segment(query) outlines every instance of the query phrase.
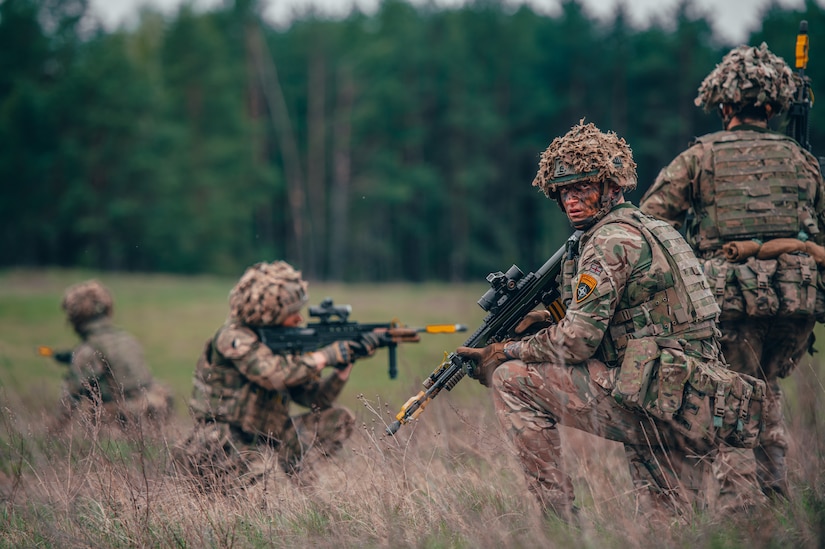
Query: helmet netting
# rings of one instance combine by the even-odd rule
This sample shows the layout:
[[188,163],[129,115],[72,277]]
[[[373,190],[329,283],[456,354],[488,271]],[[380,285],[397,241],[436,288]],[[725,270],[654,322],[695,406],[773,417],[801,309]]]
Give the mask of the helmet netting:
[[248,268],[230,293],[229,300],[231,316],[248,325],[256,326],[279,325],[289,316],[299,311],[308,300],[307,283],[301,279],[301,273],[282,260],[271,263],[258,263]]

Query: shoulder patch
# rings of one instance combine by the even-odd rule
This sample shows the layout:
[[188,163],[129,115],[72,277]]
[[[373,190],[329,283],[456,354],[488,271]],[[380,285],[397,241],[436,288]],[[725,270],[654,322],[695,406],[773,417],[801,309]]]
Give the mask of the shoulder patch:
[[580,275],[575,292],[575,300],[577,304],[587,298],[593,291],[598,283],[597,279],[590,274],[584,273]]
[[599,276],[603,272],[603,268],[599,263],[595,262],[593,262],[588,266],[587,271],[594,274],[595,276]]
[[237,359],[242,357],[251,351],[254,343],[258,340],[256,334],[247,328],[239,328],[233,329],[229,328],[221,331],[217,338],[215,347],[218,352],[225,357],[231,359]]

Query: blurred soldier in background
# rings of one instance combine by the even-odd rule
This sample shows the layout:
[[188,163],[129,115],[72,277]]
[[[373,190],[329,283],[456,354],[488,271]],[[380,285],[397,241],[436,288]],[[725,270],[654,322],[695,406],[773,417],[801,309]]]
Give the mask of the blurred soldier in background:
[[[630,147],[613,132],[603,133],[594,125],[581,123],[562,137],[554,139],[541,158],[538,174],[533,183],[559,204],[575,229],[584,231],[578,244],[571,247],[562,269],[560,290],[568,309],[560,323],[548,326],[551,316],[547,310],[532,311],[516,329],[516,333],[539,331],[518,341],[495,343],[480,349],[461,347],[455,353],[476,362],[469,374],[492,388],[494,406],[500,422],[517,450],[529,488],[545,509],[567,520],[575,513],[573,483],[563,468],[559,424],[624,443],[632,475],[644,509],[661,519],[693,507],[703,508],[713,503],[716,489],[706,459],[718,449],[708,397],[687,389],[688,383],[709,392],[708,375],[726,375],[733,386],[743,381],[724,367],[717,342],[716,319],[720,310],[689,246],[669,224],[649,217],[624,200],[623,193],[636,187],[636,167]],[[755,440],[759,421],[745,427]]]
[[[201,487],[208,489],[250,484],[260,480],[270,468],[267,449],[273,448],[282,469],[299,485],[313,481],[311,461],[334,454],[351,435],[355,418],[351,410],[333,404],[348,380],[354,360],[372,355],[380,344],[377,334],[369,332],[359,341],[340,341],[307,354],[274,354],[260,339],[254,328],[266,326],[296,327],[303,322],[301,310],[308,299],[307,286],[300,273],[283,261],[256,264],[247,269],[229,295],[230,314],[225,323],[206,344],[197,364],[190,407],[195,421],[194,429],[175,451],[176,462],[199,477]],[[312,411],[291,417],[289,408],[292,401]],[[322,379],[321,371],[332,366],[333,371]]]
[[791,68],[763,44],[759,47],[740,46],[730,51],[700,85],[695,103],[707,111],[716,110],[722,119],[723,130],[697,138],[692,145],[664,168],[643,198],[639,209],[683,229],[701,262],[721,310],[722,351],[731,368],[766,380],[768,388],[765,413],[765,428],[755,452],[759,472],[745,466],[748,453],[723,451],[722,466],[734,468],[719,475],[757,475],[764,493],[788,496],[785,456],[788,444],[778,379],[788,376],[813,343],[813,330],[817,316],[822,317],[825,308],[818,282],[818,267],[823,265],[822,249],[825,203],[822,175],[817,160],[791,138],[768,130],[768,120],[789,108],[797,87]]
[[169,388],[154,381],[146,363],[141,345],[132,335],[112,324],[113,299],[109,290],[97,280],[90,280],[70,286],[65,292],[61,305],[74,329],[83,342],[65,357],[68,364],[60,413],[51,427],[54,432],[63,429],[73,417],[103,424],[115,424],[124,429],[146,421],[155,426],[168,420],[173,410],[173,399]]

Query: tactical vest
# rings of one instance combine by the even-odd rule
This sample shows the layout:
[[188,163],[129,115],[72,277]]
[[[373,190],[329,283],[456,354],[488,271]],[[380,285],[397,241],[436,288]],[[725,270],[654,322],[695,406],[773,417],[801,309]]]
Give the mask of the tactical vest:
[[112,325],[110,319],[100,319],[89,323],[84,328],[86,343],[98,353],[107,368],[97,381],[103,402],[117,399],[121,396],[128,398],[135,396],[143,389],[148,388],[152,382],[152,377],[145,362],[142,348],[136,339],[130,334]]
[[715,334],[717,318],[720,310],[699,263],[693,251],[681,235],[669,224],[646,215],[634,208],[616,208],[609,213],[587,233],[591,236],[598,227],[610,223],[620,223],[630,225],[638,229],[649,245],[652,257],[651,267],[645,279],[641,281],[652,294],[645,302],[628,307],[621,298],[598,352],[608,365],[619,365],[629,340],[653,335],[663,341],[680,339],[691,341],[710,338]]
[[723,131],[701,137],[696,140],[705,146],[710,158],[704,163],[705,169],[711,169],[711,176],[702,180],[701,203],[696,206],[696,216],[689,234],[696,235],[698,248],[703,251],[718,249],[727,241],[753,239],[765,240],[782,237],[796,237],[802,232],[813,235],[818,231],[804,177],[800,172],[798,146],[791,138],[779,134],[750,131]]
[[216,337],[207,342],[196,366],[190,408],[195,418],[202,421],[226,423],[251,435],[260,435],[271,436],[279,434],[284,426],[284,421],[288,415],[288,397],[276,390],[268,390],[248,380],[234,365],[232,361],[215,352],[213,347]]

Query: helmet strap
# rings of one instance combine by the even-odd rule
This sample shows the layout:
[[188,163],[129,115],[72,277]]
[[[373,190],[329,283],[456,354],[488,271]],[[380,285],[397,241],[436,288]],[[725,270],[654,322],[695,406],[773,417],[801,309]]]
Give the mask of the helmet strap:
[[718,112],[721,119],[722,120],[723,130],[727,130],[729,127],[733,119],[738,113],[738,109],[736,109],[734,105],[727,103],[720,103]]

